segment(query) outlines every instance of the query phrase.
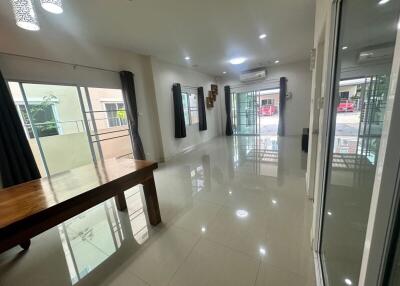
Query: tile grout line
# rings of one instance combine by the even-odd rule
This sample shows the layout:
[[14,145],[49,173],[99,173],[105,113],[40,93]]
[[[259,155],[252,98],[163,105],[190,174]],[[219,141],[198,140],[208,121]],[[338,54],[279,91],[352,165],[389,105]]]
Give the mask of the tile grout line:
[[171,285],[172,280],[185,263],[189,257],[193,252],[195,248],[201,240],[202,239],[201,234],[199,237],[192,247],[189,252],[185,257],[182,262],[174,272],[171,276],[171,277],[166,285],[168,286]]
[[262,261],[260,258],[258,270],[257,272],[253,286],[256,286],[258,279],[258,278],[260,274],[262,262]]

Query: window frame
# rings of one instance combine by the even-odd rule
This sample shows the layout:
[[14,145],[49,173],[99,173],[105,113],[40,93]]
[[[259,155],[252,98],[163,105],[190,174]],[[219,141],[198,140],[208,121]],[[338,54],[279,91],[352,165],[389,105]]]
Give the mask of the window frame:
[[[126,126],[128,126],[128,122],[126,118],[125,120],[126,122],[124,123],[122,119],[118,117],[115,118],[109,117],[109,112],[117,112],[121,110],[126,111],[125,103],[122,101],[106,101],[108,102],[103,102],[103,108],[107,118],[107,127],[110,128],[116,128]],[[111,110],[113,111],[108,111],[106,106],[108,105],[106,104],[113,104],[115,109]],[[118,125],[112,126],[110,124],[110,120],[114,120],[117,119],[118,123]],[[123,109],[119,109],[118,106],[118,105],[122,104],[123,105]]]
[[[14,103],[16,107],[22,124],[26,135],[28,139],[33,139],[35,138],[34,133],[32,129],[34,127],[32,124],[28,115],[27,116],[28,123],[26,125],[22,114],[21,107],[22,105],[25,109],[25,112],[27,112],[27,108],[26,104],[22,101],[15,101]],[[55,122],[58,134],[54,136],[58,136],[64,134],[62,126],[60,124],[61,120],[60,122],[58,111],[55,103],[58,101],[53,101],[51,104],[51,108]],[[29,105],[38,105],[42,102],[34,100],[36,101],[33,101],[29,102]],[[29,132],[29,128],[31,128],[33,137]]]
[[[184,115],[186,112],[188,115],[188,122],[186,122],[186,117],[185,120],[185,125],[188,126],[195,125],[199,124],[199,116],[198,116],[197,117],[197,121],[193,122],[192,116],[192,112],[197,112],[197,115],[198,115],[199,109],[198,102],[195,107],[192,107],[190,103],[190,96],[195,96],[197,100],[198,100],[197,96],[199,95],[190,91],[192,90],[183,90],[181,93],[182,99],[182,103],[184,111]],[[187,103],[187,107],[186,109],[183,103],[183,98],[186,97]]]

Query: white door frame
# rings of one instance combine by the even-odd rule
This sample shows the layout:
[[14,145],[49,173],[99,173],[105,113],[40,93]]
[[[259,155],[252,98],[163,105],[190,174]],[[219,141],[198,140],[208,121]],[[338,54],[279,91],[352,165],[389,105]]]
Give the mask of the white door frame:
[[324,280],[320,255],[321,235],[324,211],[325,187],[329,149],[329,135],[331,132],[332,110],[335,86],[335,66],[337,54],[338,38],[338,32],[340,16],[340,5],[342,0],[331,0],[329,10],[326,16],[325,29],[325,36],[324,67],[322,76],[321,91],[321,104],[322,108],[320,114],[319,124],[318,151],[315,180],[314,205],[312,228],[311,232],[312,240],[312,246],[315,254],[314,257],[316,276],[316,281],[318,286],[327,285]]
[[397,211],[397,205],[400,194],[399,186],[400,172],[400,130],[398,124],[400,121],[400,28],[397,35],[394,58],[393,62],[388,95],[387,108],[385,114],[384,123],[374,184],[368,222],[359,282],[359,286],[382,285],[386,267],[387,257],[392,235],[394,221]]

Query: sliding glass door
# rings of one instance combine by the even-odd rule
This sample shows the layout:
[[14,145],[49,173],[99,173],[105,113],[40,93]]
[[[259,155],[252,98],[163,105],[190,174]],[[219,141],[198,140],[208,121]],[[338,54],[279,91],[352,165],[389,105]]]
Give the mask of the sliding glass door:
[[84,165],[99,160],[116,157],[133,157],[132,152],[131,135],[126,115],[124,100],[120,89],[89,88],[72,85],[57,85],[53,84],[18,82],[13,81],[8,83],[16,106],[27,137],[42,176],[51,175]]
[[241,92],[232,92],[232,107],[233,125],[234,133],[237,135],[269,135],[276,136],[277,134],[279,122],[279,89],[263,89]]
[[400,9],[398,1],[392,1],[380,6],[376,1],[352,0],[342,0],[340,6],[338,41],[335,67],[335,77],[333,90],[330,131],[328,141],[329,147],[326,174],[321,240],[320,248],[325,284],[330,286],[341,285],[358,285],[371,200],[376,170],[387,103],[396,36]]

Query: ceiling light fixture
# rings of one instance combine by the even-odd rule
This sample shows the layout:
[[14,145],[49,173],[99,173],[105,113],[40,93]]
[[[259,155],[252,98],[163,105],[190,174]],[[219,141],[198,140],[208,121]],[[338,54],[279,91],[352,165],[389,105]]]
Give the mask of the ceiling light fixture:
[[378,3],[379,5],[383,5],[391,1],[389,0],[379,0]]
[[187,55],[184,59],[188,61],[192,59],[188,56]]
[[352,285],[353,284],[351,280],[347,278],[344,280],[346,285]]
[[274,205],[277,204],[277,200],[273,199],[272,202]]
[[33,8],[32,1],[30,0],[11,0],[12,4],[16,22],[16,25],[20,27],[21,28],[32,31],[36,31],[40,30],[40,29],[36,15],[36,14]]
[[51,13],[55,14],[59,14],[63,13],[62,0],[41,0],[41,5],[43,9]]
[[259,39],[264,39],[268,36],[265,34],[261,34],[260,36],[259,34]]
[[260,247],[259,250],[259,252],[261,256],[265,256],[266,254],[266,249],[264,247]]
[[279,60],[275,60],[274,63],[277,64],[281,62]]
[[238,65],[244,63],[247,59],[243,57],[237,57],[239,58],[234,58],[229,61],[232,65]]
[[227,74],[227,72],[225,71],[223,71],[222,74]]
[[344,46],[343,45],[342,50],[347,50],[348,48],[348,46]]
[[237,217],[242,218],[246,218],[249,214],[246,210],[237,210],[236,213]]

